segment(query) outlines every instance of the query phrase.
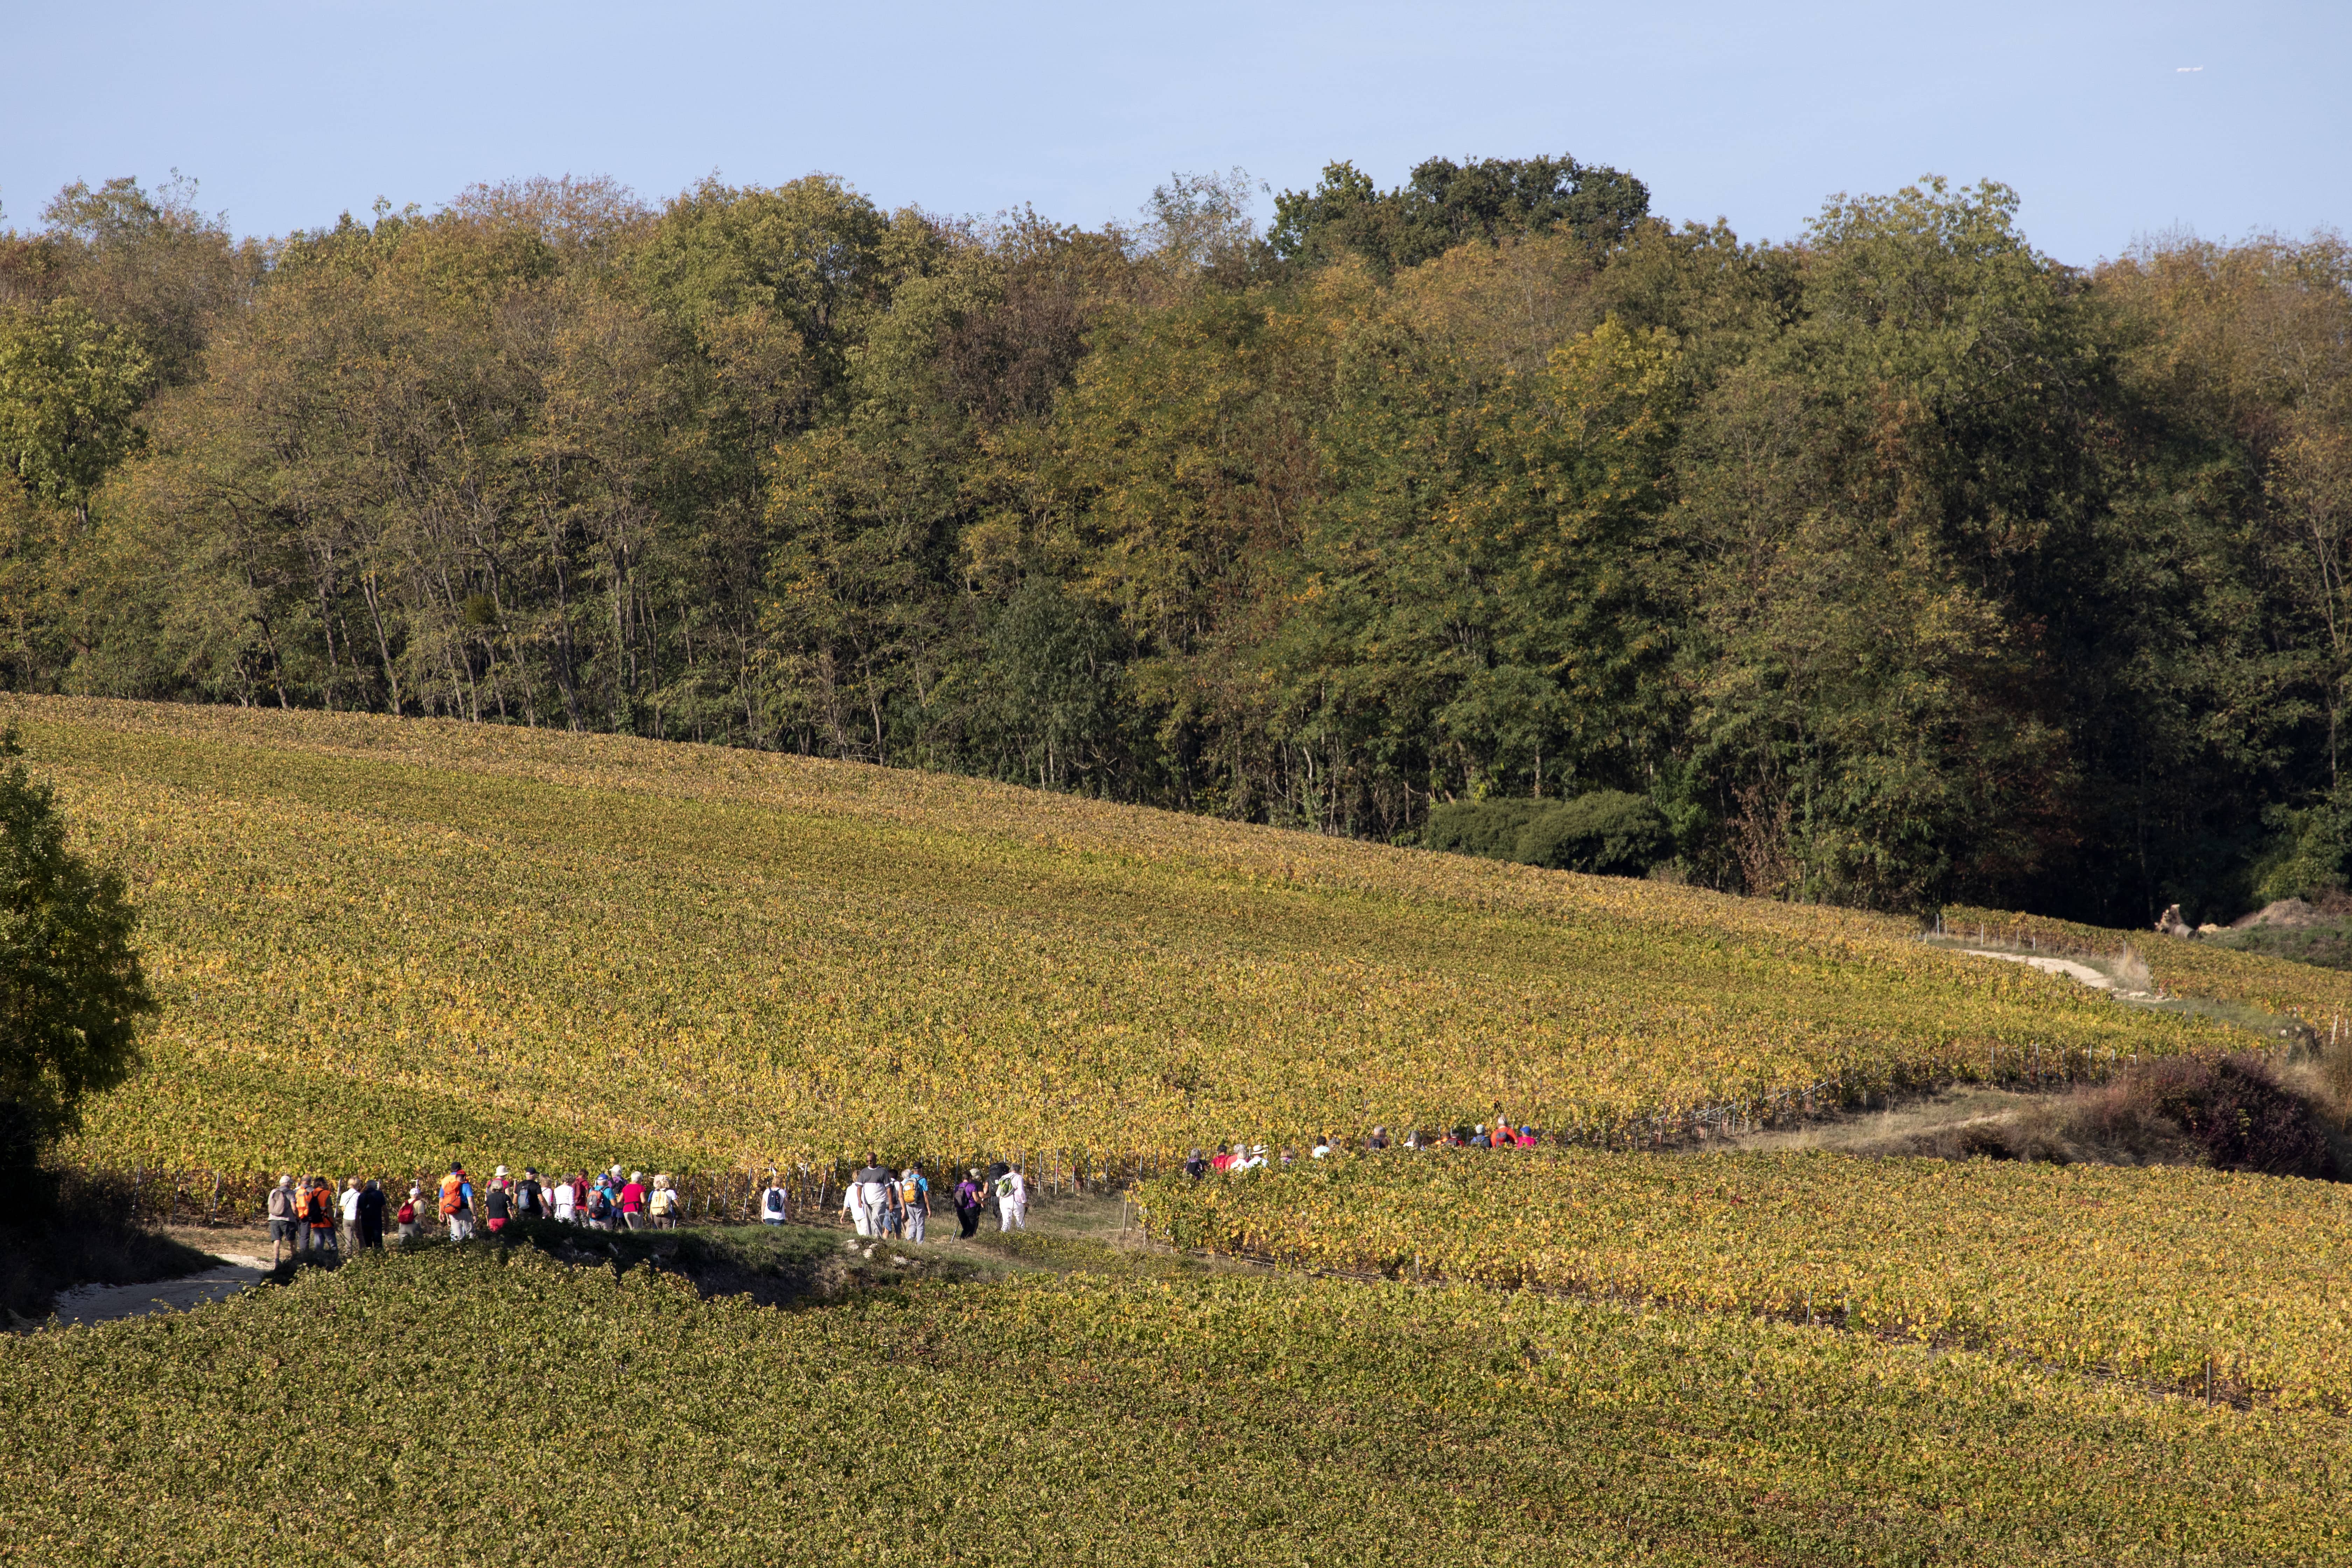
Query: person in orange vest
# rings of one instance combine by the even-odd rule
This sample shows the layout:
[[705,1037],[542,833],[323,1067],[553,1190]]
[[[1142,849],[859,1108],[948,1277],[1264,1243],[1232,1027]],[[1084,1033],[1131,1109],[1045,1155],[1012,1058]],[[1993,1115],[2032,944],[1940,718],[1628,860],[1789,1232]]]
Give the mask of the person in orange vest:
[[472,1187],[460,1163],[453,1163],[450,1172],[440,1182],[439,1211],[447,1228],[448,1238],[453,1241],[463,1241],[470,1238],[472,1232]]
[[309,1248],[314,1254],[337,1249],[336,1234],[336,1205],[332,1186],[325,1178],[313,1176],[305,1195],[305,1218],[309,1233]]

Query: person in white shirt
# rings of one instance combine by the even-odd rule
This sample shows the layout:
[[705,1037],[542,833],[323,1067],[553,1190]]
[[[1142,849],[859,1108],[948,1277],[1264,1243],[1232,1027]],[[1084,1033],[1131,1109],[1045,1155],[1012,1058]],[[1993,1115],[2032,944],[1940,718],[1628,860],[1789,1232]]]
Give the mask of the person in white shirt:
[[1008,1170],[995,1184],[1000,1216],[1000,1233],[1018,1227],[1025,1231],[1026,1185],[1022,1172],[1016,1168]]
[[1310,1158],[1322,1159],[1327,1157],[1332,1152],[1328,1137],[1318,1133],[1318,1141],[1310,1152]]
[[355,1256],[360,1247],[359,1221],[359,1206],[362,1191],[361,1184],[355,1177],[348,1180],[339,1200],[344,1241],[343,1250],[346,1256]]
[[572,1181],[567,1177],[559,1181],[551,1194],[553,1217],[560,1223],[574,1223],[577,1210],[578,1194]]
[[787,1205],[785,1193],[772,1173],[771,1181],[761,1194],[760,1210],[761,1224],[769,1226],[780,1226],[785,1223]]

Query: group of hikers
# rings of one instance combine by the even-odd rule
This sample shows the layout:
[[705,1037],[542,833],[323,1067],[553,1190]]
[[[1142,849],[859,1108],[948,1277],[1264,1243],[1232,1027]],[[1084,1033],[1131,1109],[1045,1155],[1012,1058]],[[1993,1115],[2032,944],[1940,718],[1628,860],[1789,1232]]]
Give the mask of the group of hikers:
[[[478,1222],[493,1236],[518,1219],[546,1219],[605,1230],[673,1228],[683,1216],[684,1200],[670,1175],[610,1170],[545,1178],[528,1166],[517,1179],[501,1164],[478,1190],[461,1163],[455,1163],[430,1192],[417,1182],[388,1215],[388,1195],[377,1180],[349,1179],[340,1189],[329,1178],[281,1176],[267,1205],[275,1265],[287,1258],[383,1247],[388,1222],[402,1240],[416,1238],[436,1224],[452,1241],[471,1238]],[[932,1186],[919,1163],[893,1172],[871,1152],[847,1181],[841,1209],[859,1236],[922,1243],[932,1205]],[[961,1238],[971,1238],[992,1205],[1001,1232],[1025,1228],[1029,1191],[1023,1171],[999,1161],[987,1167],[971,1166],[951,1192]],[[1465,1124],[1444,1133],[1407,1131],[1397,1145],[1403,1148],[1532,1149],[1540,1140],[1535,1127],[1515,1126],[1498,1113],[1494,1123]],[[1220,1143],[1213,1156],[1195,1148],[1182,1168],[1193,1179],[1294,1164],[1297,1155],[1287,1146],[1270,1158],[1266,1144]],[[772,1173],[755,1206],[761,1223],[778,1226],[787,1221],[788,1195]],[[1320,1160],[1341,1151],[1339,1140],[1318,1134],[1307,1157]],[[1376,1126],[1360,1145],[1370,1152],[1391,1147],[1388,1129]]]
[[[864,1165],[853,1172],[845,1190],[842,1209],[859,1237],[897,1238],[914,1243],[924,1242],[931,1204],[931,1185],[919,1164],[893,1173],[870,1152]],[[989,1204],[996,1206],[1000,1231],[1024,1229],[1029,1191],[1022,1171],[1000,1161],[985,1169],[971,1166],[953,1190],[952,1200],[962,1238],[973,1237]]]
[[[478,1188],[461,1163],[454,1163],[430,1193],[418,1182],[387,1217],[388,1198],[378,1180],[349,1179],[340,1192],[329,1178],[281,1176],[266,1203],[275,1265],[287,1258],[383,1247],[388,1217],[400,1240],[416,1239],[436,1224],[451,1241],[472,1237],[478,1222],[493,1236],[520,1219],[550,1219],[606,1230],[674,1227],[682,1216],[683,1201],[670,1175],[627,1173],[618,1164],[593,1176],[584,1172],[546,1179],[530,1167],[515,1179],[505,1165],[498,1166],[488,1183]],[[773,1199],[774,1225],[782,1223],[782,1190],[772,1183],[762,1200]]]
[[[625,1172],[618,1163],[593,1176],[583,1172],[548,1179],[528,1166],[517,1179],[501,1164],[478,1189],[461,1162],[454,1163],[430,1191],[416,1182],[394,1209],[380,1181],[351,1178],[340,1188],[328,1177],[282,1175],[266,1202],[274,1267],[290,1258],[318,1260],[384,1246],[388,1223],[400,1241],[418,1238],[436,1226],[450,1240],[462,1242],[482,1230],[496,1236],[515,1221],[542,1219],[606,1230],[672,1229],[683,1216],[684,1200],[670,1175]],[[922,1242],[931,1201],[929,1183],[918,1165],[893,1173],[872,1153],[850,1179],[843,1205],[859,1235]],[[1021,1171],[1001,1162],[986,1169],[972,1167],[952,1193],[963,1238],[974,1236],[985,1207],[994,1204],[1002,1229],[1025,1228],[1028,1188]],[[789,1216],[787,1193],[772,1173],[754,1206],[762,1225],[782,1226]]]
[[[1395,1145],[1409,1150],[1448,1148],[1507,1149],[1535,1148],[1541,1140],[1534,1126],[1515,1127],[1498,1113],[1495,1123],[1465,1123],[1449,1131],[1433,1133],[1410,1129]],[[1219,1144],[1213,1156],[1193,1148],[1182,1169],[1196,1181],[1209,1174],[1237,1174],[1275,1165],[1288,1169],[1298,1158],[1292,1148],[1285,1147],[1270,1158],[1267,1144],[1236,1142]],[[1342,1151],[1340,1140],[1319,1133],[1308,1152],[1311,1159],[1325,1159]],[[1379,1152],[1392,1146],[1386,1126],[1378,1126],[1361,1142],[1364,1152]]]

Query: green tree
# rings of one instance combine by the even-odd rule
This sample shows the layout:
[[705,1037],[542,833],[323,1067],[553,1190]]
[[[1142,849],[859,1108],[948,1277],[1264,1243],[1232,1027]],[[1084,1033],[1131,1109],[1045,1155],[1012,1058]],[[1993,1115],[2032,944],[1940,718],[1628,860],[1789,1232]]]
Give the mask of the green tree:
[[1352,251],[1383,270],[1415,266],[1465,243],[1563,229],[1594,248],[1613,245],[1648,214],[1648,191],[1640,180],[1610,167],[1582,164],[1570,155],[1523,159],[1483,159],[1462,163],[1436,157],[1415,166],[1406,184],[1383,194],[1349,162],[1328,164],[1314,190],[1282,192],[1269,239],[1276,255],[1319,266]]
[[140,1063],[139,1020],[158,1010],[131,941],[137,920],[121,877],[68,847],[68,824],[49,785],[30,779],[13,731],[0,742],[0,1135],[18,1156],[74,1129],[86,1097],[120,1084]]
[[59,300],[43,306],[0,310],[0,457],[24,489],[41,500],[70,507],[86,526],[90,496],[108,471],[136,446],[141,435],[133,420],[152,382],[151,362],[125,330],[104,326],[77,302]]

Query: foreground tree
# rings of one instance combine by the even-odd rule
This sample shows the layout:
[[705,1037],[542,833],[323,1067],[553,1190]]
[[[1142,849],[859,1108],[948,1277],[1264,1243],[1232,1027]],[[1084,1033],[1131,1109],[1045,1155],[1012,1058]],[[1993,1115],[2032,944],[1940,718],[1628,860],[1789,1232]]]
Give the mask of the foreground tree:
[[131,939],[137,921],[119,873],[98,866],[67,846],[67,821],[56,805],[52,787],[30,779],[12,731],[0,742],[0,1159],[12,1165],[28,1165],[40,1147],[77,1126],[81,1101],[122,1081],[140,1064],[139,1021],[157,1010]]

